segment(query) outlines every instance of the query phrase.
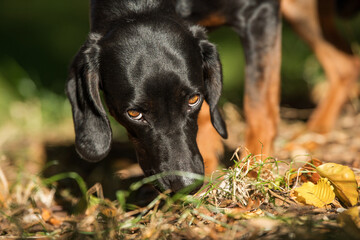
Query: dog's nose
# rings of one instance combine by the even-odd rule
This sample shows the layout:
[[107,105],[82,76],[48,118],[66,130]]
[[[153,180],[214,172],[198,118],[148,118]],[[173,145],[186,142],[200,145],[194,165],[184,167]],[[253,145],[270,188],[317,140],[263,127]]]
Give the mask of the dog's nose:
[[202,186],[203,182],[203,180],[195,179],[183,176],[167,176],[169,177],[165,177],[164,182],[165,182],[167,186],[165,186],[166,189],[170,189],[173,193],[183,192],[185,194],[193,194],[197,192]]

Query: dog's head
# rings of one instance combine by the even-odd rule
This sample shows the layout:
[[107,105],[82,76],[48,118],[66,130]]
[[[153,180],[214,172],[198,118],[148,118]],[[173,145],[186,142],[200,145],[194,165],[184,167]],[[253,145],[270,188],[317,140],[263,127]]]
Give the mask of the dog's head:
[[[164,19],[152,20],[125,22],[119,27],[115,27],[104,36],[96,33],[90,33],[88,39],[75,58],[71,68],[66,90],[72,106],[76,137],[76,150],[84,159],[95,162],[104,158],[110,150],[112,132],[106,112],[102,104],[99,89],[103,91],[105,101],[112,116],[127,129],[129,137],[135,146],[139,162],[146,176],[171,171],[181,171],[204,175],[204,164],[196,142],[197,128],[197,117],[204,100],[209,104],[212,124],[221,136],[226,138],[227,134],[224,122],[217,109],[218,102],[222,87],[222,79],[221,66],[215,46],[208,42],[203,29],[195,26],[191,27]],[[170,189],[175,192],[195,182],[194,178],[183,176],[168,175],[158,179],[158,185],[161,190]]]

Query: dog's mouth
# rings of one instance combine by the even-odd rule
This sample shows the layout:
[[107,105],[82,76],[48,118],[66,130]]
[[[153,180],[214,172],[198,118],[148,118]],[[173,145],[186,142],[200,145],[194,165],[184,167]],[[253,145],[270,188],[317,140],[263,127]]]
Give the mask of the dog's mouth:
[[170,195],[173,195],[177,193],[186,194],[184,195],[195,194],[202,186],[204,181],[204,177],[203,175],[190,172],[181,171],[173,170],[157,173],[153,170],[149,170],[146,174],[147,178],[152,181],[154,187],[160,192],[165,192],[170,190]]
[[[186,194],[193,194],[202,186],[204,179],[204,164],[203,159],[196,145],[196,139],[182,138],[182,140],[176,136],[159,137],[158,139],[151,139],[145,142],[132,137],[131,139],[135,144],[138,161],[148,181],[152,182],[154,186],[158,191],[163,192],[169,190],[173,193],[177,193],[182,192]],[[152,142],[152,147],[147,143]]]
[[186,195],[190,195],[194,194],[202,187],[203,183],[203,181],[199,179],[195,179],[184,177],[180,177],[171,175],[170,178],[172,178],[170,181],[169,178],[164,178],[158,179],[154,182],[154,186],[158,191],[163,192],[170,190],[170,195],[173,195],[178,193]]

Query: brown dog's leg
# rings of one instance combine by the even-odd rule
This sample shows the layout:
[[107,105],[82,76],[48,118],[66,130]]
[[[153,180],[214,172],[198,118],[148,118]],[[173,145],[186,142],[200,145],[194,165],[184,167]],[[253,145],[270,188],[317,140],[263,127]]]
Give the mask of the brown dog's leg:
[[[327,41],[323,36],[319,22],[317,7],[317,1],[311,0],[282,0],[282,11],[284,15],[303,39],[310,45],[323,68],[329,82],[329,87],[328,91],[310,118],[308,125],[310,130],[322,133],[325,133],[332,129],[338,116],[342,106],[348,98],[351,91],[354,87],[357,79],[360,73],[360,63],[359,59],[336,48]],[[327,22],[327,28],[331,27],[332,19]],[[334,17],[334,13],[329,12],[327,17]],[[333,4],[333,1],[327,1],[327,4]],[[332,24],[332,31],[335,31],[335,27]],[[331,10],[333,8],[326,8]]]
[[244,107],[247,126],[245,140],[245,145],[250,152],[257,155],[261,153],[266,156],[272,153],[273,141],[276,135],[279,118],[280,67],[281,63],[281,26],[279,5],[279,1],[269,0],[270,1],[262,0],[257,2],[256,7],[250,3],[239,10],[242,14],[238,14],[238,22],[234,27],[241,38],[245,54],[246,65],[245,74],[245,88]]
[[205,173],[206,176],[210,176],[214,170],[218,167],[218,160],[219,156],[223,154],[224,150],[221,137],[214,128],[211,122],[209,108],[208,103],[204,102],[198,117],[198,127],[199,127],[197,135],[197,142],[199,149],[204,161]]

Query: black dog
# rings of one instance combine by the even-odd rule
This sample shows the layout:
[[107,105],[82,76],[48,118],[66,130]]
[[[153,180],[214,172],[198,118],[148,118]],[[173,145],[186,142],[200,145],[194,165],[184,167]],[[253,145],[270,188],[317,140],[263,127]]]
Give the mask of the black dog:
[[[177,0],[91,0],[91,33],[72,63],[66,90],[72,105],[76,137],[76,149],[83,158],[94,162],[103,159],[110,151],[112,135],[110,124],[101,101],[99,90],[103,91],[105,101],[112,116],[127,129],[129,136],[136,149],[139,163],[147,176],[158,173],[176,170],[204,175],[204,163],[196,140],[198,128],[197,117],[204,100],[209,104],[212,125],[222,137],[227,138],[226,128],[217,107],[222,87],[221,65],[215,46],[207,41],[204,29],[193,24],[198,23],[210,27],[226,24],[232,25],[243,41],[247,62],[247,91],[249,96],[246,101],[248,112],[269,101],[273,110],[269,124],[263,115],[261,120],[254,119],[261,124],[250,126],[250,135],[261,130],[256,128],[275,124],[277,120],[278,97],[276,87],[273,95],[260,98],[250,92],[272,89],[271,82],[278,83],[279,60],[279,4],[277,0]],[[175,192],[193,183],[195,178],[171,175],[159,179],[160,190],[170,189]],[[250,113],[250,118],[258,117]]]

